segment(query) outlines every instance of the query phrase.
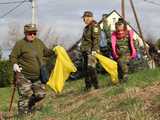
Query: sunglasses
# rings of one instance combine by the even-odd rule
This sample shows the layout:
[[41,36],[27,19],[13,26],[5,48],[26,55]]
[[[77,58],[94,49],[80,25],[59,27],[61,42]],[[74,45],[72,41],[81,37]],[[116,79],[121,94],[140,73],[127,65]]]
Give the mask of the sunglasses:
[[36,35],[36,32],[30,32],[26,34],[30,36],[32,35]]

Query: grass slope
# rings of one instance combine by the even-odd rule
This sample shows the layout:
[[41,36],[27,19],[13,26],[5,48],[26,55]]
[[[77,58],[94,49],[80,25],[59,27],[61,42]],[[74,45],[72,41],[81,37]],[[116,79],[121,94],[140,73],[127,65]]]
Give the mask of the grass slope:
[[[43,108],[39,111],[37,111],[34,115],[28,116],[21,119],[32,120],[160,120],[160,69],[153,70],[144,70],[130,75],[128,82],[117,86],[108,86],[109,82],[110,84],[109,78],[104,75],[99,75],[100,89],[98,90],[93,90],[89,92],[83,92],[84,85],[84,81],[80,80],[78,81],[66,82],[65,87],[63,91],[60,95],[55,95],[53,91],[47,88],[47,94],[46,98],[43,102],[44,104]],[[11,95],[11,88],[0,88],[0,112],[7,112],[9,104],[9,98]],[[15,115],[17,111],[17,94],[14,102],[13,109]],[[13,120],[18,118],[12,117]]]

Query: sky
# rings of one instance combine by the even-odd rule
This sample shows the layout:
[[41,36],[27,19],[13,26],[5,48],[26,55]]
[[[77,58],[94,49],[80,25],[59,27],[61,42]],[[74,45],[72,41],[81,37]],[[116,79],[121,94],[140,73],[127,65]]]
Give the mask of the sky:
[[[80,39],[83,30],[84,24],[81,18],[82,15],[85,10],[89,10],[93,12],[96,20],[99,21],[101,18],[102,14],[106,13],[110,13],[112,10],[116,10],[120,13],[120,1],[122,0],[37,0],[38,5],[37,10],[38,25],[43,27],[43,29],[46,29],[50,27],[60,36],[59,41],[59,43],[65,43],[67,47],[68,46],[72,43],[73,43]],[[147,36],[152,36],[155,40],[159,38],[160,38],[160,34],[159,30],[160,26],[160,6],[158,6],[148,3],[143,0],[133,0],[133,1],[135,5],[142,28],[145,38],[147,38]],[[21,25],[21,30],[23,34],[23,25],[27,23],[31,23],[31,3],[29,2],[25,3],[13,12],[7,16],[3,18],[0,17],[0,46],[4,47],[3,46],[3,43],[7,41],[8,37],[9,24],[14,23]],[[130,7],[129,0],[126,0],[125,9],[126,7],[126,19],[136,30],[136,25],[134,17]],[[1,16],[16,5],[2,5],[0,4],[0,16]],[[18,1],[16,0],[0,0],[0,3],[2,2],[13,1]],[[156,2],[160,4],[160,0],[149,0]]]

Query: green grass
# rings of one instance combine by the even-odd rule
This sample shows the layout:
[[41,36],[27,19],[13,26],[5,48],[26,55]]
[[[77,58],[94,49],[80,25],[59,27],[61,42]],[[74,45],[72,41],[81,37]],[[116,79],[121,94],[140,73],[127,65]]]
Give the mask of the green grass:
[[143,103],[140,99],[136,98],[133,98],[129,97],[120,101],[119,102],[117,106],[120,110],[127,111],[131,110],[135,107],[134,106],[141,108],[139,107],[142,107]]
[[153,100],[153,102],[158,103],[160,104],[159,100],[160,102],[160,95],[156,95]]
[[[0,111],[4,111],[7,112],[9,108],[9,104],[11,97],[12,92],[11,88],[0,88]],[[16,98],[13,104],[13,105],[15,109],[17,98],[17,97],[14,98]],[[16,94],[15,96],[17,96]]]
[[129,78],[129,82],[127,84],[128,87],[133,87],[131,86],[136,87],[134,86],[140,87],[144,87],[151,84],[155,81],[160,80],[160,69],[152,70],[146,70],[148,69],[141,71],[134,74],[131,74]]
[[[134,96],[134,92],[128,93],[130,91],[136,89],[142,89],[148,86],[152,85],[156,82],[160,81],[160,69],[153,70],[144,70],[130,75],[127,83],[121,84],[115,86],[111,86],[110,78],[106,75],[99,75],[100,90],[93,90],[90,92],[84,92],[83,90],[85,85],[83,80],[73,81],[69,81],[65,83],[65,88],[61,94],[57,95],[49,88],[47,88],[47,96],[44,100],[44,106],[42,110],[36,112],[36,114],[30,118],[26,117],[27,120],[43,120],[53,118],[56,120],[154,120],[159,118],[152,117],[157,115],[150,111],[146,111],[144,107],[145,106],[145,102],[139,98]],[[11,95],[11,88],[0,88],[0,111],[7,112],[9,104],[9,100]],[[13,109],[16,114],[17,111],[17,100],[18,98],[16,94],[13,106]],[[152,100],[159,105],[158,103],[160,99],[160,95],[156,95]]]

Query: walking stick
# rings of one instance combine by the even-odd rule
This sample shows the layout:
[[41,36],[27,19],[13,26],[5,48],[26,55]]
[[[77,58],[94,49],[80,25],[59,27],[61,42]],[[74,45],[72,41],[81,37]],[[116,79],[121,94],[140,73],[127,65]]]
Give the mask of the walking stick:
[[14,76],[14,80],[13,85],[14,83],[12,95],[10,101],[9,110],[9,114],[11,112],[13,101],[15,94],[17,82],[19,81],[19,75],[20,73],[19,72],[15,72]]

